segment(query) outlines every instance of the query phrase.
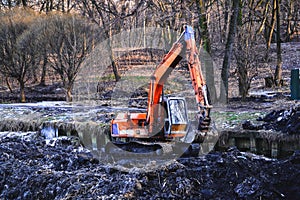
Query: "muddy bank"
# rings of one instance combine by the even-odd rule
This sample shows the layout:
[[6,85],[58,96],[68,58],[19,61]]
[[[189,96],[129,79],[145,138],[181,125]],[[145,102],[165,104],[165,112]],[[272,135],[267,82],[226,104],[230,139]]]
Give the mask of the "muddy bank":
[[[33,85],[26,87],[25,88],[26,102],[30,102],[51,101],[64,101],[65,99],[65,92],[61,83],[54,83],[50,85]],[[20,102],[20,92],[18,88],[14,89],[11,93],[7,87],[3,86],[0,90],[0,103],[16,103]]]
[[29,140],[27,136],[20,137],[16,134],[9,137],[1,134],[0,143],[0,199],[7,199],[112,199],[198,199],[292,199],[300,195],[300,153],[296,152],[293,156],[283,160],[269,159],[252,154],[241,152],[235,148],[229,149],[225,152],[212,152],[205,156],[194,158],[181,158],[156,169],[152,171],[146,172],[133,168],[128,172],[122,172],[103,164],[105,156],[95,159],[90,151],[67,140],[61,140],[54,143],[48,143],[38,134],[32,133]]

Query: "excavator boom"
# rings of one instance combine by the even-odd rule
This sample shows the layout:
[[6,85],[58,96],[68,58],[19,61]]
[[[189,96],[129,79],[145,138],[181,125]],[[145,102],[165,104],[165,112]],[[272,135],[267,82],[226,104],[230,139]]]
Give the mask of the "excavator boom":
[[[184,57],[185,56],[188,62],[188,66],[197,104],[199,112],[199,123],[198,130],[204,130],[209,128],[201,122],[204,120],[209,121],[210,117],[210,112],[211,104],[210,106],[205,80],[202,73],[201,66],[195,41],[193,28],[189,26],[185,26],[185,30],[178,39],[173,45],[169,52],[166,54],[161,62],[157,67],[154,73],[151,78],[150,82],[148,98],[147,115],[146,124],[149,124],[149,130],[151,133],[154,129],[154,125],[158,123],[157,121],[158,117],[159,102],[163,91],[163,87],[165,82],[173,70]],[[185,51],[185,55],[183,54]]]

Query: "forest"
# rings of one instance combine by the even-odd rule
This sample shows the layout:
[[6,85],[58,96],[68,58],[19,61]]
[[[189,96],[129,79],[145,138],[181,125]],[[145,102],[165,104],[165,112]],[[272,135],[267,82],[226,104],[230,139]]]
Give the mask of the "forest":
[[[195,1],[169,0],[165,1],[157,0],[108,0],[102,1],[90,0],[46,0],[42,1],[20,0],[1,0],[0,5],[0,58],[0,84],[2,89],[12,92],[19,91],[19,102],[26,102],[26,87],[50,84],[49,80],[62,83],[67,102],[72,100],[72,90],[78,73],[82,67],[83,63],[97,45],[103,42],[107,42],[111,63],[106,66],[111,69],[112,75],[117,82],[122,76],[120,70],[112,36],[125,31],[129,32],[139,28],[143,30],[149,27],[156,27],[161,28],[158,33],[166,41],[161,49],[167,51],[176,39],[174,32],[180,34],[183,24],[188,24],[194,27],[196,34],[197,46],[209,55],[212,59],[202,61],[202,65],[208,66],[207,77],[215,70],[220,71],[217,76],[207,78],[208,85],[211,85],[210,92],[213,100],[222,98],[226,101],[231,97],[229,79],[233,78],[239,87],[236,96],[246,99],[253,82],[260,74],[258,69],[264,68],[267,72],[265,79],[270,87],[281,87],[285,83],[282,74],[282,69],[285,65],[282,58],[282,44],[295,42],[299,41],[300,29],[299,2],[294,0],[283,1],[277,0],[252,0],[248,1],[234,0],[227,1],[221,0],[199,0]],[[276,57],[270,57],[272,44],[276,50]],[[221,90],[217,93],[215,88],[216,84]],[[219,62],[213,62],[216,57]]]

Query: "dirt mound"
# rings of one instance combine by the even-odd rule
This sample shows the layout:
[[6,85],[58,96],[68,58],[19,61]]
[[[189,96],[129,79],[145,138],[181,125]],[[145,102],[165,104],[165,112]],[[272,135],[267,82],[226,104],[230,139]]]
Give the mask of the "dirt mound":
[[262,118],[256,119],[264,123],[259,125],[254,125],[252,122],[248,121],[242,124],[244,129],[260,130],[258,129],[272,130],[279,131],[283,133],[294,134],[300,134],[300,106],[296,107],[291,107],[290,109],[286,109],[274,110],[266,115]]
[[300,107],[295,107],[297,108],[292,108],[288,110],[283,109],[278,111],[273,111],[265,116],[265,117],[261,119],[262,121],[266,122],[264,126],[267,129],[272,129],[286,133],[293,134],[300,134]]
[[209,199],[257,199],[261,198],[268,199],[292,198],[300,195],[300,153],[296,153],[288,159],[282,160],[268,159],[251,154],[241,152],[233,147],[226,152],[213,152],[203,157],[191,158],[182,158],[148,173],[133,169],[129,172],[122,172],[102,164],[101,160],[95,159],[89,151],[79,146],[74,146],[69,140],[60,140],[53,143],[46,143],[42,137],[36,136],[34,140],[21,139],[20,137],[0,137],[0,199],[105,199]]

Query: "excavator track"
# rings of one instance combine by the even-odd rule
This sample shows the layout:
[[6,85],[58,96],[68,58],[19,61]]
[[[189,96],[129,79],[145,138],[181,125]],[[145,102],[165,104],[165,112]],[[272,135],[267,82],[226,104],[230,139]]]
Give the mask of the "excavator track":
[[162,147],[158,144],[154,143],[150,143],[130,142],[110,142],[106,144],[105,149],[105,153],[110,155],[119,157],[126,156],[132,156],[136,157],[143,156],[160,156],[162,153]]
[[157,142],[153,143],[143,142],[138,142],[109,142],[105,147],[105,153],[114,157],[122,157],[126,156],[131,157],[161,157],[159,158],[168,157],[194,157],[198,155],[200,148],[200,144],[196,143],[172,142]]

